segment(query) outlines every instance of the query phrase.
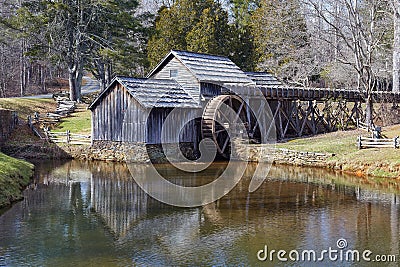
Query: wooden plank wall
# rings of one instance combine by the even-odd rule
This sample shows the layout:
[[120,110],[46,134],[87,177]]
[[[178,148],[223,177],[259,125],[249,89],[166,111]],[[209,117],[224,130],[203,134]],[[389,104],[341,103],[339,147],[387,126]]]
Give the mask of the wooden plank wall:
[[159,79],[170,79],[170,70],[178,70],[177,78],[173,78],[198,102],[200,98],[200,86],[199,82],[196,78],[180,61],[175,58],[173,58],[160,72],[156,73],[150,78]]
[[103,96],[103,98],[98,105],[92,112],[92,132],[93,140],[114,141],[141,142],[145,142],[146,138],[146,122],[147,112],[121,85],[117,84]]
[[[192,118],[201,115],[201,109],[179,109],[170,115],[173,123],[170,123],[163,125],[165,120],[172,109],[158,108],[152,110],[148,119],[147,126],[147,134],[148,132],[146,143],[149,144],[160,144],[161,140],[162,126],[167,135],[165,142],[168,143],[176,143],[175,136],[177,135],[177,131],[180,127],[182,121],[188,120],[188,118]],[[194,121],[191,121],[183,128],[179,135],[179,142],[197,143],[198,132],[199,130]]]
[[[160,144],[162,127],[164,127],[168,136],[166,142],[173,143],[175,139],[176,132],[181,122],[199,114],[200,109],[179,109],[171,115],[173,123],[167,124],[163,126],[165,120],[172,109],[160,108],[146,109],[139,103],[120,85],[116,84],[114,88],[110,89],[103,97],[97,107],[93,110],[92,115],[93,140],[110,141],[137,142],[151,144]],[[181,132],[179,138],[180,142],[197,142],[198,130],[194,122],[190,122]]]

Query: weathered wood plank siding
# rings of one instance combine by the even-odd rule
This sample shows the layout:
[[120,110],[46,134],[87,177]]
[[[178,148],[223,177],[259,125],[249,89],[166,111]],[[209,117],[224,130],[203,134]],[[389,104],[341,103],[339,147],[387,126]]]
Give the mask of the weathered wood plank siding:
[[217,96],[221,94],[221,85],[216,84],[206,83],[202,82],[201,85],[201,94],[205,96]]
[[[171,114],[172,118],[171,123],[164,123],[167,117],[173,109],[159,108],[154,108],[151,112],[147,122],[147,137],[146,144],[160,144],[161,142],[162,126],[166,134],[166,139],[163,141],[166,143],[176,143],[176,138],[177,132],[180,127],[182,121],[185,121],[191,118],[198,116],[201,111],[200,109],[179,109]],[[194,120],[185,125],[185,127],[179,132],[179,142],[196,143],[198,134],[197,133],[198,129],[196,127]]]
[[158,72],[151,76],[150,78],[157,79],[170,79],[170,70],[178,70],[177,77],[172,78],[175,80],[198,102],[200,98],[200,83],[192,73],[177,59],[173,58],[165,67]]
[[[167,134],[166,143],[174,143],[177,130],[181,121],[184,121],[194,116],[202,110],[198,109],[178,109],[178,112],[172,114],[172,123],[163,125],[167,117],[172,110],[171,108],[159,108],[147,109],[142,106],[136,99],[132,97],[122,85],[116,83],[114,87],[107,92],[99,103],[94,109],[92,113],[93,140],[112,141],[137,142],[152,144],[161,144],[161,139],[162,127],[164,127]],[[189,122],[179,134],[179,141],[191,143],[197,141],[197,130],[194,122]]]
[[134,142],[145,142],[146,138],[146,134],[145,127],[147,112],[121,85],[117,84],[112,89],[105,93],[102,99],[92,113],[92,132],[93,140],[121,141]]

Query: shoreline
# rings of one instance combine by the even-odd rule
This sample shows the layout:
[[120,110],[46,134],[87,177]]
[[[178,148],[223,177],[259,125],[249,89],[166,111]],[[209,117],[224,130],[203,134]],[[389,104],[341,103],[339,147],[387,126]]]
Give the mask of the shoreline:
[[10,206],[15,202],[21,200],[23,197],[22,193],[25,189],[31,182],[34,174],[34,165],[26,161],[14,158],[6,155],[0,152],[0,209],[6,208]]
[[[273,164],[323,168],[363,177],[379,177],[391,179],[400,179],[400,150],[392,148],[371,148],[359,150],[356,145],[357,136],[368,134],[360,130],[340,131],[309,137],[304,137],[272,145],[276,157],[272,159]],[[34,137],[27,126],[19,126],[11,137],[1,148],[2,152],[15,158],[30,159],[65,159],[98,160],[121,162],[125,162],[124,149],[121,143],[102,144],[98,147],[91,147],[87,145],[76,145],[56,144]],[[138,146],[132,150],[139,161],[145,163],[142,159],[147,150],[154,158],[153,163],[165,163],[165,157],[160,149],[155,146]],[[384,127],[384,134],[393,137],[400,134],[400,125]],[[257,155],[258,145],[250,144],[249,148],[251,155],[251,161],[261,161]],[[194,152],[187,146],[184,151],[190,155]]]
[[[306,151],[302,151],[278,147],[274,148],[275,156],[271,162],[275,165],[287,165],[301,167],[307,167],[324,169],[337,171],[361,177],[372,177],[392,179],[400,179],[400,164],[393,164],[378,161],[374,163],[366,162],[360,162],[355,159],[351,162],[340,159],[344,155],[339,155],[331,153],[326,153]],[[98,149],[94,149],[87,145],[58,145],[45,143],[13,145],[4,146],[2,151],[14,157],[26,160],[33,159],[45,160],[74,159],[88,161],[125,162],[119,150],[112,153],[106,153],[106,157],[102,159],[98,157]],[[166,163],[165,157],[162,156],[162,152],[158,151],[154,153],[158,157],[152,160],[153,163]],[[254,151],[249,161],[256,162],[263,162],[254,156],[254,152],[256,145],[250,145],[250,151]],[[149,162],[140,162],[144,164]]]
[[[23,199],[22,193],[31,182],[34,172],[35,165],[29,162],[29,160],[52,160],[73,159],[85,161],[126,162],[121,156],[121,152],[115,152],[114,156],[107,153],[107,159],[100,160],[93,157],[93,151],[97,152],[99,151],[87,145],[58,145],[45,142],[37,142],[29,144],[9,144],[2,147],[2,152],[0,152],[0,165],[8,163],[8,169],[2,168],[3,172],[0,171],[0,210],[6,209],[19,200]],[[364,163],[354,160],[351,163],[340,159],[344,155],[338,155],[331,153],[326,153],[306,151],[301,151],[284,148],[278,144],[272,151],[270,147],[267,150],[273,154],[272,164],[278,166],[290,166],[322,169],[355,176],[361,178],[374,178],[385,179],[393,181],[400,179],[400,163],[395,165],[383,162],[368,163]],[[257,152],[257,145],[249,145],[250,155],[250,162],[261,162],[265,161]],[[157,151],[158,158],[151,162],[155,163],[167,163],[161,151]],[[271,154],[266,157],[271,159]],[[7,156],[7,152],[13,155]]]

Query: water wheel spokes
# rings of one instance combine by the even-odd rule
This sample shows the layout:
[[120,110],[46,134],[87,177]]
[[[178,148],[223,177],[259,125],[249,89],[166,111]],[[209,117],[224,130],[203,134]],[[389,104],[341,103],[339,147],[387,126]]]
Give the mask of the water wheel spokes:
[[[215,145],[219,154],[228,157],[230,150],[230,139],[228,131],[233,132],[238,122],[246,123],[247,116],[246,115],[246,103],[239,97],[235,95],[221,95],[213,98],[209,101],[204,110],[202,118],[202,137],[211,139]],[[232,111],[235,114],[232,116]]]

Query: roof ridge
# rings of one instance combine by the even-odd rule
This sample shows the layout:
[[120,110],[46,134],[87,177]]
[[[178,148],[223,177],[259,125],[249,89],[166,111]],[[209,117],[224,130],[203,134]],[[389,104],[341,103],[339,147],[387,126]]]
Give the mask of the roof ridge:
[[170,51],[175,52],[176,52],[180,53],[178,52],[186,53],[194,55],[200,55],[212,57],[215,57],[227,59],[231,61],[228,56],[227,56],[212,54],[197,52],[190,51],[186,50],[176,50],[174,49]]

